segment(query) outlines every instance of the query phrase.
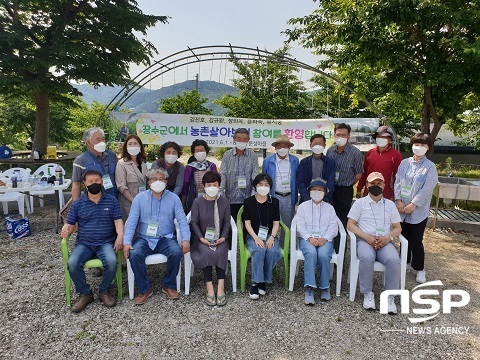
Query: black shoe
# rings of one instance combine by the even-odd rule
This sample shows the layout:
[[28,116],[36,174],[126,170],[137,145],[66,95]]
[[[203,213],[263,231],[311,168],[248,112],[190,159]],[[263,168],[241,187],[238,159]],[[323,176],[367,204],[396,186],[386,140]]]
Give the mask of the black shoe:
[[264,282],[260,283],[258,283],[258,293],[263,296],[264,295],[266,295],[266,283]]
[[252,284],[249,295],[250,299],[257,300],[255,299],[259,299],[259,291],[258,286],[255,282],[254,284]]

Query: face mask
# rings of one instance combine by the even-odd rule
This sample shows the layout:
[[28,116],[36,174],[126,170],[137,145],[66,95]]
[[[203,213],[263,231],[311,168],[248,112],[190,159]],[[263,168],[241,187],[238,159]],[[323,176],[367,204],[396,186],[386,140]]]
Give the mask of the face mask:
[[179,156],[175,155],[171,154],[173,155],[165,155],[165,161],[169,164],[173,164],[177,161],[178,157]]
[[388,139],[382,138],[376,138],[376,145],[380,147],[383,147],[387,145],[388,143]]
[[322,154],[324,150],[324,147],[320,145],[316,145],[311,148],[313,153],[316,154]]
[[165,182],[157,180],[158,181],[154,181],[150,186],[150,189],[155,192],[158,193],[162,192],[165,188],[166,186]]
[[266,186],[257,186],[256,189],[256,191],[259,195],[264,196],[268,194],[270,190],[270,187]]
[[347,141],[347,138],[339,138],[341,137],[337,138],[336,137],[335,142],[336,144],[341,147],[345,145],[346,145]]
[[280,157],[283,157],[287,155],[289,151],[289,149],[287,148],[280,148],[282,149],[277,149],[276,152]]
[[203,162],[206,158],[206,152],[198,152],[194,154],[195,159],[200,162]]
[[422,146],[414,146],[416,145],[412,146],[412,150],[415,155],[419,156],[423,156],[428,151],[426,147]]
[[87,187],[88,192],[94,195],[95,195],[101,192],[102,184],[94,183],[88,186]]
[[133,146],[135,147],[127,147],[127,151],[131,156],[135,156],[139,154],[141,150],[142,149],[138,146]]
[[216,197],[219,191],[219,188],[215,186],[209,186],[211,187],[206,187],[205,190],[206,194],[210,197]]
[[319,201],[323,200],[325,192],[317,190],[313,190],[311,191],[310,192],[310,196],[312,200],[316,202],[321,202]]
[[380,186],[374,185],[369,187],[368,188],[369,193],[373,195],[373,196],[377,196],[383,193],[383,189]]
[[235,147],[239,150],[245,150],[248,144],[247,142],[236,142]]
[[94,150],[95,150],[100,153],[101,153],[105,152],[106,148],[106,146],[105,142],[101,142],[97,144],[96,144],[93,146]]

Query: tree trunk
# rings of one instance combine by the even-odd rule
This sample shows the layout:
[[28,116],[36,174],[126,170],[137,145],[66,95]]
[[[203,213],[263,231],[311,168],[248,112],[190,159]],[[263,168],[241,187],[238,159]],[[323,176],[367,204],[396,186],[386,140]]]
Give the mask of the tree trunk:
[[32,152],[36,150],[42,154],[46,154],[46,151],[48,143],[49,127],[50,123],[49,100],[49,96],[48,92],[43,90],[39,90],[34,94],[36,106],[36,122],[34,138]]

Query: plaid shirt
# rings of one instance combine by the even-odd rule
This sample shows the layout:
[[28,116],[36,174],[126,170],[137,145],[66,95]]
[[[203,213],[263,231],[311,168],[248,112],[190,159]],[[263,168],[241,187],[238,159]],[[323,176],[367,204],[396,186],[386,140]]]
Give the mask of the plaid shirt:
[[336,171],[339,172],[338,180],[336,182],[336,186],[350,186],[355,184],[355,175],[363,173],[363,157],[360,150],[353,145],[348,142],[342,153],[338,152],[338,146],[334,145],[329,148],[326,155],[334,159],[336,166]]

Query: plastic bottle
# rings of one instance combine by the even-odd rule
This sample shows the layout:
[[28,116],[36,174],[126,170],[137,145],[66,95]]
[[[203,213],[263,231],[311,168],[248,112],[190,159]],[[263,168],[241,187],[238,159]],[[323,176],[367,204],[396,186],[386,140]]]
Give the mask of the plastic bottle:
[[23,179],[21,175],[17,175],[17,187],[19,188],[23,188]]
[[55,170],[55,174],[56,180],[57,180],[59,185],[62,185],[63,183],[63,172],[61,167],[59,166],[61,165],[57,165],[56,169]]
[[12,188],[17,188],[17,177],[16,175],[12,175],[11,178]]

